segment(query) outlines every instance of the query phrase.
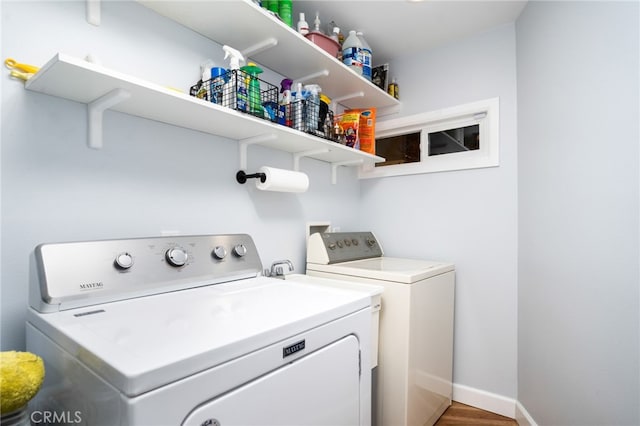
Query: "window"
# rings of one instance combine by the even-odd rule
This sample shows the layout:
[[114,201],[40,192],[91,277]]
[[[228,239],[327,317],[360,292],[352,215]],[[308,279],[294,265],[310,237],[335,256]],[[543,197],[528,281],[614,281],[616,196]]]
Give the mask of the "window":
[[498,150],[499,100],[496,98],[441,110],[376,123],[376,155],[384,157],[387,161],[361,169],[359,177],[366,178],[403,175],[499,166]]

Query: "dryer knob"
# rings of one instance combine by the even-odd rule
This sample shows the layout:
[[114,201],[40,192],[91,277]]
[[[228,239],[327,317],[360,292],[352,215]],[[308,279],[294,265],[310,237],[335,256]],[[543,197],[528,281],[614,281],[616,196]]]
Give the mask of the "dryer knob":
[[245,256],[247,253],[247,249],[243,244],[239,244],[234,247],[233,251],[236,256],[241,257]]
[[217,259],[221,260],[225,258],[227,254],[227,253],[226,249],[222,246],[216,246],[213,251],[213,256]]
[[376,240],[373,238],[370,237],[366,239],[366,242],[369,247],[373,247],[376,243]]
[[165,255],[166,259],[171,266],[178,267],[184,266],[187,262],[188,258],[188,254],[180,247],[175,247],[168,250]]
[[117,268],[125,270],[130,268],[133,264],[134,263],[132,255],[126,252],[124,252],[117,255],[114,262]]

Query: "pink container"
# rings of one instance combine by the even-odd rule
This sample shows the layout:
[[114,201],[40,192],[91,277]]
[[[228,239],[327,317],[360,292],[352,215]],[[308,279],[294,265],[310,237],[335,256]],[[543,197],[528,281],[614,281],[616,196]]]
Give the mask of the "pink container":
[[305,37],[334,57],[336,57],[340,49],[340,44],[323,34],[318,32],[309,32]]

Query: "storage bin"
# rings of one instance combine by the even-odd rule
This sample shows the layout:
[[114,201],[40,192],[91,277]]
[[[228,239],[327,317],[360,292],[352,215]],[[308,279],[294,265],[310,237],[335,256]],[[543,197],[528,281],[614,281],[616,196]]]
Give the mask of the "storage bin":
[[[229,70],[223,74],[206,81],[197,83],[190,88],[190,95],[217,104],[273,122],[278,122],[277,111],[279,90],[276,86],[249,74],[242,70]],[[252,79],[258,81],[260,87],[259,94],[252,92],[249,86]]]
[[339,51],[341,47],[339,43],[323,34],[318,32],[310,32],[304,36],[328,53],[333,57],[337,57]]

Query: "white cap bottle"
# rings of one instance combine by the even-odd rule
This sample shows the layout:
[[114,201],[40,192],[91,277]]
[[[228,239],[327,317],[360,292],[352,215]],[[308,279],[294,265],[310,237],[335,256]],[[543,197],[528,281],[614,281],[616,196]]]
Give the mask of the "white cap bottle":
[[348,37],[344,41],[342,47],[342,53],[343,63],[359,75],[362,75],[362,64],[360,52],[362,48],[361,40],[357,36],[355,30],[351,30]]
[[299,20],[297,24],[297,31],[303,36],[309,33],[309,26],[305,19],[305,14],[300,12],[299,16]]

